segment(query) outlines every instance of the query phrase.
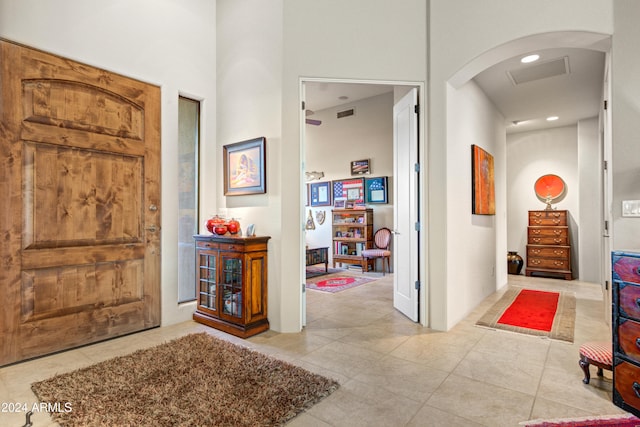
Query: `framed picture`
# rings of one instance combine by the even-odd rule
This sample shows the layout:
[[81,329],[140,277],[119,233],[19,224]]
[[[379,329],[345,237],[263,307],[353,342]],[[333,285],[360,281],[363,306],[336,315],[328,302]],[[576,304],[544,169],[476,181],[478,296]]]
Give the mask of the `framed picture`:
[[370,160],[368,159],[365,159],[361,160],[351,161],[351,175],[359,175],[370,174]]
[[333,181],[333,197],[334,201],[350,202],[351,206],[364,203],[364,178],[352,178],[354,179],[340,180]]
[[309,184],[310,188],[310,204],[312,207],[327,206],[331,206],[332,202],[331,182],[327,181],[328,182],[323,182],[313,183]]
[[340,200],[335,200],[334,203],[334,208],[339,209],[344,209],[345,207],[346,200],[344,199]]
[[224,162],[223,166],[224,172],[224,194],[228,196],[266,193],[266,166],[265,151],[266,139],[263,137],[253,139],[227,145],[223,146],[223,152]]
[[388,177],[365,178],[365,201],[368,203],[388,203]]
[[485,215],[495,215],[495,198],[494,175],[494,160],[492,155],[476,145],[471,145],[472,155],[472,214]]

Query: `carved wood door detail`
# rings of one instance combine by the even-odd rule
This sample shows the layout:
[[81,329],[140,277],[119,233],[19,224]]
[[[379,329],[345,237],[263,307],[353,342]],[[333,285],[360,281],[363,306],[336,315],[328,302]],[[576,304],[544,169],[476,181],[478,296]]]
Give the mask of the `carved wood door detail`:
[[2,306],[0,317],[0,366],[9,363],[157,326],[160,322],[160,88],[37,50],[0,40],[0,299]]

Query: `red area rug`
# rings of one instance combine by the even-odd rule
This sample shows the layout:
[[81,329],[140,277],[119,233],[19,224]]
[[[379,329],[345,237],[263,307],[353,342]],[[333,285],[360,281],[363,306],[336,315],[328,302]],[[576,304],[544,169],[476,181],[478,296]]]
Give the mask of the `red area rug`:
[[330,275],[306,280],[306,288],[325,292],[334,293],[342,291],[366,284],[374,281],[377,279],[363,276],[351,276],[340,273],[338,274]]
[[548,332],[551,331],[558,304],[560,294],[557,292],[550,292],[522,289],[511,304],[504,312],[497,323],[508,325],[539,330]]
[[598,416],[566,419],[544,420],[536,420],[521,422],[520,425],[534,427],[603,427],[607,426],[612,427],[640,427],[640,419],[634,416],[626,414],[622,415]]
[[547,337],[564,341],[573,342],[575,319],[575,309],[576,303],[574,294],[569,292],[551,292],[531,290],[512,287],[477,321],[476,325],[531,335]]

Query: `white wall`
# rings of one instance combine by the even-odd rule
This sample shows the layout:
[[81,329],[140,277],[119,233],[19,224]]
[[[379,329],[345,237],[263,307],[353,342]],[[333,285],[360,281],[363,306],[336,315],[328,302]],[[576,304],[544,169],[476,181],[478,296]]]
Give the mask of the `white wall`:
[[[507,157],[505,151],[505,131],[504,118],[497,110],[475,82],[471,81],[458,89],[447,87],[447,169],[453,171],[446,183],[448,220],[452,226],[447,229],[447,277],[451,278],[446,292],[452,297],[447,300],[449,316],[447,322],[449,327],[454,325],[468,314],[487,296],[507,283],[505,239],[506,221],[506,196],[505,181]],[[478,145],[494,157],[495,201],[496,215],[473,215],[471,207],[472,194],[471,181],[471,144]]]
[[166,325],[191,318],[194,308],[194,303],[177,305],[177,278],[178,170],[177,137],[178,95],[182,93],[203,100],[202,109],[201,138],[204,144],[202,155],[204,159],[215,156],[208,148],[215,140],[215,56],[215,3],[205,0],[165,0],[161,2],[150,0],[117,0],[109,1],[89,0],[25,1],[0,0],[0,37],[161,86],[162,202],[162,324]]
[[[553,205],[554,209],[568,210],[570,221],[570,229],[572,240],[572,258],[576,258],[579,253],[578,243],[580,214],[579,208],[580,194],[578,160],[578,129],[576,125],[545,130],[517,133],[507,135],[507,188],[508,210],[508,250],[517,251],[526,261],[528,211],[545,209],[546,204],[538,199],[534,190],[534,185],[537,179],[546,174],[555,174],[562,178],[566,186],[565,196],[562,200]],[[578,274],[579,268],[574,271],[574,275]]]
[[[282,260],[283,224],[282,199],[289,195],[283,194],[282,181],[282,172],[288,168],[299,168],[300,163],[282,164],[283,141],[281,134],[282,86],[282,0],[217,0],[217,73],[209,77],[217,82],[217,141],[216,154],[210,157],[211,172],[207,175],[206,182],[212,183],[210,193],[212,200],[217,200],[217,212],[239,219],[243,231],[249,223],[256,226],[256,234],[272,236],[268,246],[269,253],[268,270],[268,316],[271,328],[278,331],[288,328],[282,325],[283,312],[288,313],[294,318],[299,318],[299,313],[282,304],[283,296],[291,291],[284,288],[281,277],[283,269],[291,271],[292,259]],[[224,145],[262,136],[266,137],[266,194],[224,197],[222,167]],[[300,290],[299,284],[293,290]],[[208,213],[204,207],[202,213]]]
[[[352,178],[350,171],[350,160],[371,159],[371,174],[363,177],[388,176],[388,204],[368,204],[374,211],[374,231],[381,227],[393,228],[393,195],[392,191],[393,181],[393,91],[387,93],[337,107],[316,111],[311,118],[323,121],[320,126],[306,125],[305,144],[305,166],[307,171],[322,171],[325,175],[318,182]],[[306,206],[305,212],[312,211],[316,228],[305,232],[305,241],[310,247],[325,246],[332,247],[331,207],[316,207]],[[349,108],[355,108],[355,115],[339,119],[336,118],[336,113]],[[326,221],[321,225],[314,219],[317,211],[326,211]],[[329,253],[330,263],[333,257],[330,249]]]
[[[284,43],[282,117],[282,173],[280,178],[282,186],[282,263],[279,267],[281,271],[282,303],[288,310],[282,312],[282,331],[296,331],[300,330],[299,311],[295,309],[300,307],[301,283],[304,265],[300,252],[304,244],[302,219],[304,214],[304,208],[299,189],[304,179],[301,175],[300,122],[300,79],[306,77],[407,82],[422,84],[426,81],[426,3],[422,0],[407,0],[390,2],[386,0],[326,0],[322,1],[306,0],[284,0]],[[300,257],[300,270],[292,267],[292,262]],[[425,128],[423,116],[420,126],[423,133]],[[424,133],[420,139],[424,150]]]
[[[448,91],[445,82],[455,81],[456,88],[487,67],[516,54],[527,50],[563,45],[577,47],[594,40],[581,33],[613,34],[613,6],[610,0],[567,0],[560,2],[552,0],[522,0],[515,2],[508,0],[479,1],[475,0],[431,0],[429,14],[429,135],[428,156],[429,208],[428,212],[430,236],[429,243],[429,281],[432,285],[430,294],[431,326],[437,329],[448,329],[452,324],[451,319],[460,318],[463,310],[447,302],[459,298],[448,290],[457,279],[449,273],[450,265],[458,260],[449,258],[448,239],[456,240],[466,238],[454,232],[457,226],[452,213],[441,208],[448,205],[448,181],[456,178],[458,171],[448,167],[449,137],[447,133],[449,122],[447,115]],[[563,37],[545,37],[546,32],[566,32]],[[470,242],[470,244],[479,247],[482,242]],[[481,265],[473,265],[468,268],[481,268]]]
[[615,31],[612,52],[612,114],[613,148],[612,175],[613,195],[612,208],[613,234],[612,249],[640,251],[640,218],[625,218],[621,214],[623,200],[640,200],[640,163],[640,145],[638,141],[640,129],[640,81],[637,76],[640,65],[640,57],[638,53],[638,40],[640,40],[640,28],[637,24],[640,13],[640,2],[632,0],[615,0]]
[[603,261],[602,261],[601,244],[603,225],[602,181],[601,177],[602,165],[602,154],[598,118],[581,120],[578,124],[578,139],[579,209],[578,215],[579,219],[579,252],[577,278],[583,281],[601,283]]

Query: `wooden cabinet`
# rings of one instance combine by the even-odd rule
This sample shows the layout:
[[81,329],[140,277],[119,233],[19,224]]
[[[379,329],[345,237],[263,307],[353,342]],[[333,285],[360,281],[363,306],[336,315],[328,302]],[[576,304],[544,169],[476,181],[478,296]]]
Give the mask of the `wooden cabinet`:
[[529,211],[528,217],[526,275],[530,277],[533,273],[550,276],[561,276],[568,281],[572,278],[570,237],[568,223],[568,214],[566,210],[542,210],[538,211]]
[[192,318],[196,321],[243,338],[251,336],[269,329],[267,314],[267,242],[271,237],[222,237],[210,235],[196,235],[196,290],[197,306]]
[[[341,263],[362,265],[361,251],[365,249],[369,249],[373,247],[373,209],[333,209],[332,214],[333,256],[333,267],[335,268],[337,262]],[[373,259],[367,260],[367,268],[373,269]]]
[[614,404],[640,417],[640,253],[620,252],[612,252],[613,305],[612,309],[613,331],[613,398]]

